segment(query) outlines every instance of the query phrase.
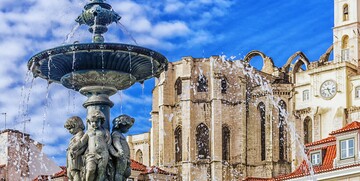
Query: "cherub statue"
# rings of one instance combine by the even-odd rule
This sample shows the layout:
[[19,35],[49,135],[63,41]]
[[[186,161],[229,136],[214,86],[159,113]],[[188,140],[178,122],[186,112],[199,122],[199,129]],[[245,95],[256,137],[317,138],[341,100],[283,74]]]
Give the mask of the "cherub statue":
[[72,154],[77,155],[76,153],[83,147],[87,147],[85,154],[86,171],[85,180],[88,181],[104,181],[106,178],[106,170],[109,158],[109,152],[108,150],[111,145],[111,137],[109,131],[103,128],[102,125],[105,121],[105,116],[101,111],[97,110],[92,110],[94,111],[89,112],[87,118],[87,122],[89,127],[87,131],[81,139],[72,149]]
[[112,139],[112,146],[114,147],[115,151],[114,155],[115,157],[114,159],[115,173],[114,177],[116,181],[123,181],[131,175],[130,158],[130,151],[129,146],[123,133],[127,133],[130,128],[131,128],[135,121],[135,119],[129,116],[125,115],[120,115],[113,120],[113,131],[111,135]]
[[74,135],[71,139],[69,144],[69,148],[67,150],[67,174],[69,181],[81,181],[81,171],[84,165],[83,160],[81,155],[85,152],[86,148],[85,146],[77,151],[76,155],[71,155],[70,152],[71,147],[75,144],[81,139],[84,134],[84,131],[85,127],[81,118],[77,116],[74,116],[69,118],[66,122],[64,126],[72,135]]

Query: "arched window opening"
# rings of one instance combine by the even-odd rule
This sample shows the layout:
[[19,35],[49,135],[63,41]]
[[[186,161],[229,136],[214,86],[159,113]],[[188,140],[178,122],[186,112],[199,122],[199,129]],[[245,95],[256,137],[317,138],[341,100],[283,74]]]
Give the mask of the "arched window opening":
[[343,7],[343,21],[345,21],[349,20],[349,9],[348,4],[344,4]]
[[261,159],[262,161],[266,159],[266,139],[265,122],[265,104],[262,102],[260,102],[258,106],[258,109],[260,117],[260,122],[261,126],[260,124],[261,130]]
[[198,77],[197,88],[197,92],[207,92],[208,88],[207,78],[203,75],[201,75]]
[[139,149],[136,153],[136,161],[141,162],[139,163],[143,163],[143,154],[141,150]]
[[225,94],[227,90],[228,86],[228,85],[227,81],[225,77],[224,76],[221,80],[221,93]]
[[222,159],[225,161],[229,161],[230,159],[230,131],[229,129],[226,125],[222,127]]
[[210,158],[209,155],[210,151],[209,150],[209,130],[207,126],[205,124],[201,123],[197,126],[196,131],[196,141],[198,156],[199,159],[203,159]]
[[181,95],[182,93],[182,82],[180,78],[178,78],[175,83],[175,87],[176,95]]
[[311,143],[312,141],[312,122],[310,117],[306,117],[304,120],[304,144]]
[[348,47],[349,37],[348,35],[344,35],[342,38],[342,42],[341,47],[342,48],[341,53],[341,59],[342,61],[349,60],[349,49]]
[[355,98],[360,98],[360,86],[356,86],[358,87],[355,87]]
[[176,128],[175,131],[174,136],[175,134],[175,161],[177,162],[181,162],[182,160],[182,133],[181,128],[180,126]]
[[279,103],[279,159],[281,160],[285,160],[286,158],[286,139],[285,124],[286,105],[284,101],[282,99]]

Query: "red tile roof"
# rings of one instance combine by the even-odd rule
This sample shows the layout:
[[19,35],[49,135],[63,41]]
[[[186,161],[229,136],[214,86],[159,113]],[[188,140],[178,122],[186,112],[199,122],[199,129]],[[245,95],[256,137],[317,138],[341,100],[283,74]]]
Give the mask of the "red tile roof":
[[306,147],[318,145],[331,142],[336,141],[336,138],[333,136],[329,136],[331,137],[328,137],[324,139],[319,140],[311,143],[305,144]]
[[132,169],[133,170],[144,172],[147,170],[147,166],[146,166],[141,163],[131,159],[131,164],[130,166]]
[[341,133],[350,131],[358,129],[360,129],[360,122],[355,121],[338,130],[331,132],[330,135],[333,135]]
[[[151,174],[155,173],[156,174],[171,175],[175,175],[175,174],[168,172],[157,167],[156,166],[148,167],[145,165],[141,163],[131,159],[131,165],[132,170],[139,171],[142,173],[140,174]],[[61,166],[62,171],[59,172],[50,177],[52,178],[67,177],[67,173],[66,168],[65,166]],[[49,180],[50,176],[46,175],[41,175],[39,176],[32,181],[41,181],[39,180],[45,181]]]
[[[358,129],[360,129],[360,122],[355,121],[338,130],[334,131],[329,134],[332,135],[324,139],[311,143],[304,145],[307,147],[324,144],[323,147],[317,148],[318,149],[322,149],[325,154],[324,155],[322,162],[322,164],[318,166],[313,166],[313,170],[315,174],[332,171],[336,170],[343,169],[355,166],[359,166],[360,164],[354,164],[335,168],[333,164],[334,160],[336,156],[336,142],[335,144],[336,139],[335,135],[339,133],[342,133]],[[292,173],[275,178],[275,180],[282,180],[301,177],[310,175],[309,167],[306,161],[304,160],[297,169],[292,172]],[[333,142],[335,143],[330,145],[328,144],[325,145],[325,143],[330,143]]]

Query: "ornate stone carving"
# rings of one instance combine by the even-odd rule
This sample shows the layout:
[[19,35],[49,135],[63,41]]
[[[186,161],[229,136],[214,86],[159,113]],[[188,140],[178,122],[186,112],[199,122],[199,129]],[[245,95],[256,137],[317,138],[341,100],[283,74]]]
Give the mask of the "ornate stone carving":
[[81,148],[77,153],[76,155],[71,155],[71,151],[70,150],[76,143],[80,141],[84,134],[84,131],[85,127],[81,118],[77,116],[73,116],[68,119],[65,124],[64,127],[69,130],[70,134],[74,135],[71,139],[69,144],[69,148],[67,150],[67,175],[69,180],[74,181],[81,181],[81,176],[84,170],[82,169],[84,165],[82,155],[85,151],[86,147]]
[[124,181],[131,175],[130,158],[130,149],[125,137],[123,134],[129,132],[127,131],[131,128],[135,121],[135,119],[130,117],[126,115],[122,115],[117,117],[113,120],[113,131],[111,135],[112,139],[112,146],[114,147],[115,151],[113,154],[113,164],[115,169],[114,174],[114,181]]

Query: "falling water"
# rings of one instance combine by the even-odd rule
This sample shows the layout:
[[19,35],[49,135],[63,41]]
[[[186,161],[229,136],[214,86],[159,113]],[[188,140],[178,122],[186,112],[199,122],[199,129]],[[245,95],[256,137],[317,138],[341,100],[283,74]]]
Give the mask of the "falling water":
[[[29,84],[31,76],[31,72],[29,69],[25,75],[25,81],[22,87],[21,88],[20,99],[21,97],[19,104],[18,113],[18,117],[21,121],[23,115],[24,115],[27,109],[26,106],[27,108],[28,97],[27,99],[26,88],[27,84]],[[31,89],[32,86],[32,82],[31,84],[29,89]],[[33,80],[30,81],[33,82]],[[29,92],[31,92],[30,90]]]
[[151,60],[150,58],[151,64],[151,68],[152,74],[151,74],[153,77],[154,73],[154,63],[153,58],[154,52],[150,52]]
[[129,67],[130,65],[129,69],[129,73],[130,85],[132,84],[131,79],[132,67],[132,63],[131,50],[134,48],[131,46],[127,46],[129,57]]
[[64,45],[65,44],[69,44],[70,40],[74,37],[76,31],[79,29],[80,25],[79,23],[75,23],[77,24],[72,28],[71,32],[67,34],[65,39],[62,44]]
[[121,30],[129,37],[130,37],[131,40],[137,45],[138,45],[137,41],[135,39],[132,35],[123,24],[118,21],[116,23],[120,26]]
[[29,89],[27,95],[26,100],[26,104],[25,102],[26,108],[24,112],[23,113],[24,118],[26,114],[27,115],[28,115],[29,107],[29,103],[32,89],[35,78],[32,78]]
[[262,90],[267,93],[267,97],[269,101],[270,100],[271,104],[275,107],[280,111],[280,115],[283,116],[284,120],[284,127],[288,132],[293,134],[293,137],[300,148],[301,151],[300,151],[303,158],[306,162],[309,167],[310,176],[309,176],[311,180],[315,180],[313,167],[307,156],[305,152],[304,146],[300,141],[300,137],[296,132],[295,126],[292,122],[288,120],[289,115],[285,108],[278,104],[280,99],[275,97],[272,89],[267,81],[259,75],[255,73],[253,67],[245,65],[242,63],[238,63],[238,68],[240,68],[243,72],[243,74],[249,77],[251,81],[255,82],[258,86],[259,84]]
[[93,28],[93,33],[92,31],[93,35],[93,39],[92,42],[95,43],[95,38],[94,40],[96,33],[97,20],[97,16],[95,16],[94,19],[94,24],[92,28]]
[[123,112],[123,101],[122,94],[122,90],[121,90],[116,93],[119,95],[120,99],[119,103],[120,101],[120,113],[122,116]]
[[46,89],[45,103],[44,106],[43,120],[42,125],[42,142],[44,142],[45,131],[45,127],[47,118],[48,110],[49,107],[51,102],[50,97],[50,82],[48,82]]

